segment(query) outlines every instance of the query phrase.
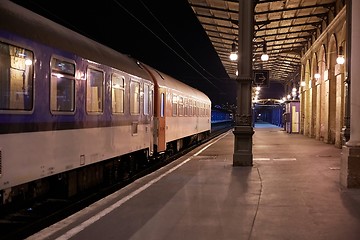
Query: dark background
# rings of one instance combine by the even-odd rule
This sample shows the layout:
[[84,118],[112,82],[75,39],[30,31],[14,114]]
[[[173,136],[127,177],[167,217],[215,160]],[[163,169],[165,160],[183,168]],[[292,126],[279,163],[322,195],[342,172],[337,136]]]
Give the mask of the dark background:
[[77,32],[114,49],[122,53],[130,55],[151,66],[193,87],[202,91],[209,96],[214,105],[236,104],[236,83],[234,79],[229,79],[206,33],[186,0],[121,0],[83,1],[19,0],[12,1]]

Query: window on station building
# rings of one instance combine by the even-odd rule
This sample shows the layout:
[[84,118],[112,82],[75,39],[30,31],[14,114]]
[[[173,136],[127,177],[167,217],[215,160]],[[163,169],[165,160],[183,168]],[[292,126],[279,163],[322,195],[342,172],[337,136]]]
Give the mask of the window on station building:
[[75,112],[75,64],[69,61],[63,60],[56,58],[52,58],[51,62],[51,66],[50,99],[50,107],[52,112],[54,113]]
[[134,115],[139,114],[140,114],[140,83],[135,81],[130,81],[130,113]]
[[33,52],[26,49],[5,43],[0,41],[0,110],[16,110],[29,111],[33,109],[33,89],[34,91],[33,70],[34,57]]
[[124,108],[125,88],[125,77],[114,73],[113,75],[112,73],[111,79],[112,85],[111,83],[112,95],[112,113],[124,113]]
[[86,108],[87,112],[92,113],[101,113],[103,112],[104,92],[104,74],[102,71],[90,68],[89,68],[87,72],[87,79],[86,100]]

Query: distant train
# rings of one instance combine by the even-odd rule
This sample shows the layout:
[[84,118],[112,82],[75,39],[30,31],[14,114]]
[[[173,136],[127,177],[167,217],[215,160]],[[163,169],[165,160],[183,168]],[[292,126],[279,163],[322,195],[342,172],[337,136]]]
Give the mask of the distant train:
[[224,109],[216,106],[212,108],[211,113],[211,120],[212,124],[222,123],[227,122],[232,123],[230,122],[234,122],[233,114],[234,115],[233,111],[226,109]]
[[170,152],[175,152],[194,142],[206,138],[211,130],[211,101],[205,94],[147,65],[85,37],[9,1],[0,1],[0,189],[2,205],[35,198],[43,195],[51,190],[65,196],[71,196],[97,185],[105,181],[114,181],[123,178],[141,163],[136,160],[143,155],[149,161]]

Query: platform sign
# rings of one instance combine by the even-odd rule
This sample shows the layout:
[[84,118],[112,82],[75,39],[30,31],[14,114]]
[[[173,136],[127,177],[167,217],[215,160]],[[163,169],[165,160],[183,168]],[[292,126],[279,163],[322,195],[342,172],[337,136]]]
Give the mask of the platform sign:
[[270,86],[269,79],[269,70],[253,70],[254,78],[253,82],[253,86],[268,87]]

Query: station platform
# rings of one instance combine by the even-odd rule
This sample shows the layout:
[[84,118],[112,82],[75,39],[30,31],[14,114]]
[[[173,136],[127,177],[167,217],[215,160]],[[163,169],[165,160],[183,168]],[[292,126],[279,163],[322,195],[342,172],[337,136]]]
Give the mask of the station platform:
[[298,134],[288,134],[280,127],[259,124],[254,126],[253,145],[253,166],[245,167],[233,167],[234,137],[232,130],[222,135],[153,173],[138,180],[126,187],[79,212],[39,232],[27,239],[82,239],[93,240],[97,239],[166,240],[240,240],[244,239],[253,240],[360,240],[360,189],[343,189],[339,182],[341,150],[332,145]]

